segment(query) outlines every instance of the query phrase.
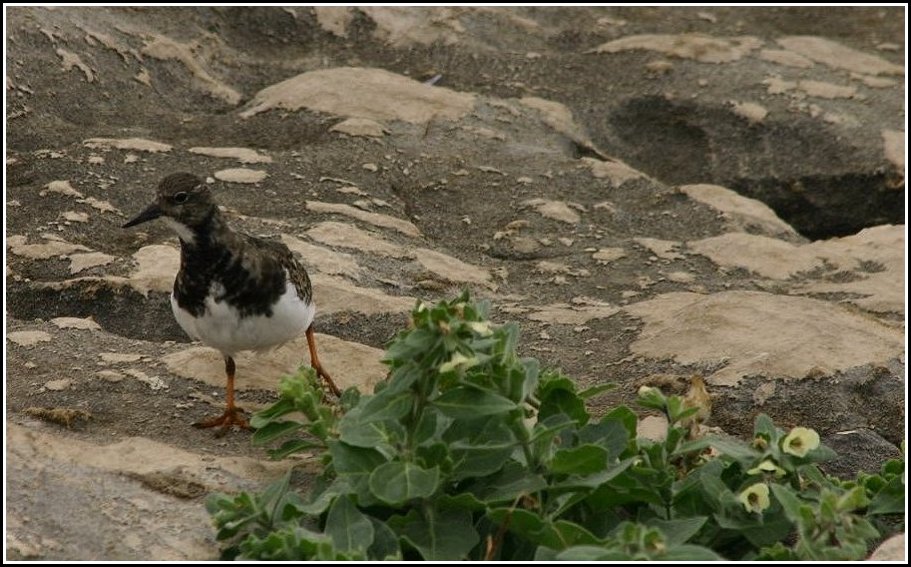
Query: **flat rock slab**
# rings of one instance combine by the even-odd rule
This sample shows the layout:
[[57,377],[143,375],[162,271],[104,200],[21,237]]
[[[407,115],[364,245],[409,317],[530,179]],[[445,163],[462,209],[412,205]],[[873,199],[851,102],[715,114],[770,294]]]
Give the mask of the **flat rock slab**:
[[[375,384],[386,377],[389,368],[380,363],[383,354],[382,350],[316,333],[318,354],[321,362],[340,388],[356,387],[365,393],[371,393]],[[306,338],[301,337],[269,353],[262,354],[242,353],[236,357],[236,387],[241,390],[248,389],[275,390],[282,375],[295,373],[300,366],[310,364]],[[208,347],[193,347],[164,356],[163,360],[169,371],[176,375],[201,381],[212,386],[225,387],[224,359],[218,352]]]
[[682,364],[717,362],[723,367],[706,378],[710,385],[735,387],[743,376],[756,375],[796,379],[824,375],[869,363],[883,364],[900,356],[904,348],[902,331],[845,309],[833,309],[829,303],[813,299],[775,295],[761,292],[733,291],[706,295],[690,293],[670,293],[626,307],[625,312],[643,319],[645,326],[639,336],[631,345],[631,350],[638,355],[656,358],[671,358]]

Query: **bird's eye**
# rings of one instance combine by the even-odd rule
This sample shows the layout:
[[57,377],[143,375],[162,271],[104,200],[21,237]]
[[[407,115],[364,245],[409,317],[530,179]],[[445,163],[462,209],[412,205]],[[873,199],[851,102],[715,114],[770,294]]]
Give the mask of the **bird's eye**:
[[179,203],[184,203],[188,200],[189,196],[190,195],[186,192],[180,192],[173,195],[173,198],[174,202]]

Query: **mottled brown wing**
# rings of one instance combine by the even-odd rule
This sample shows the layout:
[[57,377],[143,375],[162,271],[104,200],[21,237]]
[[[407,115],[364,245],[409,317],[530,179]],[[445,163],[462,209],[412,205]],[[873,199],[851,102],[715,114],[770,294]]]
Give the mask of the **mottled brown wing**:
[[312,303],[312,285],[308,273],[302,264],[296,259],[291,251],[284,243],[274,240],[269,240],[248,236],[250,243],[255,246],[271,254],[278,259],[282,267],[288,272],[290,279],[295,287],[299,296],[307,303]]

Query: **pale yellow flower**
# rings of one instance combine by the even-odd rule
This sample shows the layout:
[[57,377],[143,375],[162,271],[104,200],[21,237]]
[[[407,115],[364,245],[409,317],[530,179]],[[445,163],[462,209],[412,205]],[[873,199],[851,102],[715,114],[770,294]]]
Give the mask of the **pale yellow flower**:
[[743,505],[748,512],[757,513],[761,514],[763,510],[767,509],[770,505],[769,488],[767,484],[763,483],[756,483],[746,488],[738,495],[738,499]]
[[747,471],[747,474],[753,475],[765,473],[774,473],[776,477],[781,477],[785,475],[786,471],[780,467],[773,461],[770,459],[766,459],[757,466]]
[[467,326],[480,336],[485,337],[490,335],[493,333],[490,324],[487,320],[482,322],[470,322],[466,323],[466,327]]
[[460,352],[456,352],[449,361],[443,364],[439,368],[439,373],[444,373],[449,372],[458,368],[469,368],[476,365],[478,362],[477,357],[467,357]]
[[818,433],[812,429],[801,427],[794,427],[782,441],[782,450],[786,453],[799,457],[804,457],[809,452],[819,447],[820,441]]
[[649,386],[644,385],[639,388],[638,393],[638,397],[644,397],[658,391],[656,388]]

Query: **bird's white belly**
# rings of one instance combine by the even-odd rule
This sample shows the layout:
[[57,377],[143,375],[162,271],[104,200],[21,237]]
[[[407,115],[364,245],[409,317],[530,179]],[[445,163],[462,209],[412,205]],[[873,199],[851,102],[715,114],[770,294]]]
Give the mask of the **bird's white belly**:
[[189,336],[230,356],[244,350],[265,350],[279,346],[304,333],[311,324],[315,314],[315,306],[312,302],[308,304],[299,298],[293,285],[289,282],[284,293],[273,307],[271,317],[260,315],[249,315],[241,318],[240,312],[225,301],[218,302],[214,300],[215,294],[210,293],[205,302],[205,311],[198,319],[179,307],[173,293],[171,297],[172,310],[178,323]]

